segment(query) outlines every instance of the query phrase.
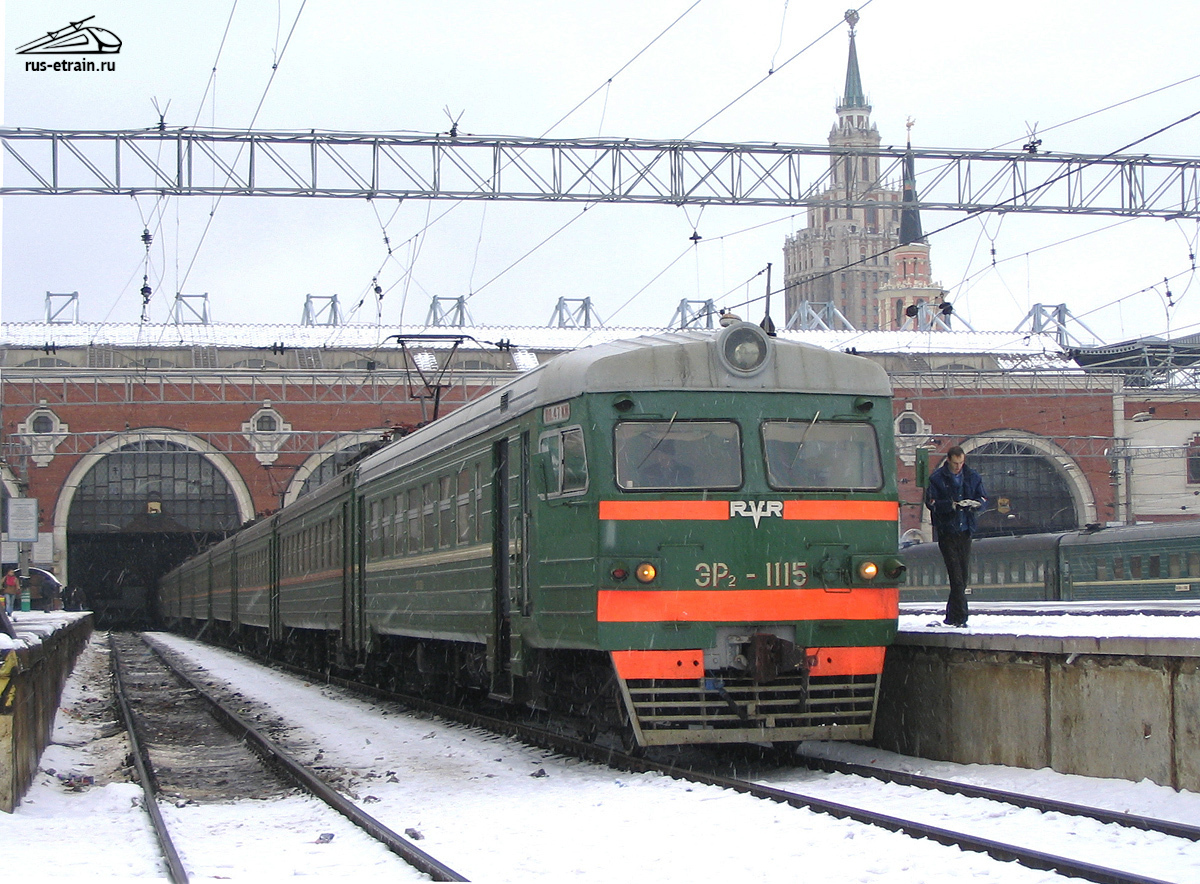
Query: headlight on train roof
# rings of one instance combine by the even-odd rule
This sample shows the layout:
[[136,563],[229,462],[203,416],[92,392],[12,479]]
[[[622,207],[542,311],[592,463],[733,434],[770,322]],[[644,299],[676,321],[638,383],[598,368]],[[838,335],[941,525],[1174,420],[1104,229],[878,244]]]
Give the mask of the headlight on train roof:
[[728,326],[719,337],[719,351],[722,361],[726,367],[737,374],[750,375],[760,371],[766,363],[770,350],[770,339],[760,327],[745,323]]

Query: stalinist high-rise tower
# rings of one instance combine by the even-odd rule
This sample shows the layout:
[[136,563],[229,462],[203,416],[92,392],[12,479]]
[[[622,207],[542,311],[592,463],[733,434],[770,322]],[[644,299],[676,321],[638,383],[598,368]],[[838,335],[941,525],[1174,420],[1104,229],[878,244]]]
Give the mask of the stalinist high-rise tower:
[[855,42],[856,11],[851,10],[845,15],[851,31],[844,93],[837,107],[838,119],[828,138],[833,153],[824,200],[876,201],[888,205],[854,208],[819,206],[808,208],[807,226],[786,239],[784,248],[786,317],[790,325],[805,301],[817,312],[824,312],[825,304],[837,309],[856,329],[894,329],[903,326],[909,305],[940,302],[944,291],[930,281],[929,248],[922,237],[911,157],[906,160],[903,187],[889,186],[880,179],[879,158],[872,156],[836,156],[839,152],[878,148],[882,140],[870,117],[871,107],[864,96]]

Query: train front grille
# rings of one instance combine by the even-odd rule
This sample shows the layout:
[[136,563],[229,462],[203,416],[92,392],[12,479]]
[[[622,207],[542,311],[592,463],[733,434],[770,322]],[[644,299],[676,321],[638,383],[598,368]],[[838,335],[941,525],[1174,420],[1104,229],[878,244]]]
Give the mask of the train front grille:
[[819,739],[871,739],[879,685],[877,675],[808,677],[798,674],[762,684],[739,678],[687,680],[633,679],[622,682],[626,705],[643,745],[666,745],[754,741],[773,742]]

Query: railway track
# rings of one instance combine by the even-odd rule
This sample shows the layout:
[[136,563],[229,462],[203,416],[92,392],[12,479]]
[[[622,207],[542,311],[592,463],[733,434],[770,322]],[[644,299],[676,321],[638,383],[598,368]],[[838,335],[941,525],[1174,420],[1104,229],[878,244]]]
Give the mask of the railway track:
[[[1069,856],[1035,849],[876,810],[867,806],[838,802],[791,788],[781,788],[706,770],[694,764],[685,765],[627,753],[612,746],[599,745],[534,724],[435,703],[416,697],[395,694],[329,675],[294,669],[309,678],[319,678],[354,693],[401,704],[465,725],[511,736],[548,750],[634,772],[656,772],[680,780],[732,790],[766,800],[862,823],[982,854],[1002,862],[1016,862],[1027,867],[1103,884],[1178,884],[1169,880],[1145,875],[1131,869],[1113,868]],[[1200,830],[1190,826],[1030,796],[971,787],[932,778],[900,774],[880,768],[855,765],[837,770],[918,788],[972,797],[1065,816],[1085,818],[1190,841],[1200,840]],[[838,768],[830,762],[828,769]]]
[[[771,772],[751,776],[768,782],[752,782],[745,774],[724,776],[716,766],[684,765],[667,759],[630,756],[611,746],[601,746],[546,729],[541,723],[511,720],[475,711],[465,711],[366,687],[354,682],[294,669],[306,678],[329,683],[357,694],[395,703],[451,721],[514,737],[524,742],[568,757],[582,758],[632,772],[654,771],[681,780],[715,786],[770,801],[819,812],[978,853],[1006,862],[1015,861],[1027,867],[1105,884],[1158,884],[1191,880],[1190,876],[1174,877],[1167,873],[1158,878],[1137,870],[1143,845],[1129,851],[1128,868],[1115,868],[1086,860],[1095,856],[1071,856],[1007,842],[998,837],[982,837],[958,830],[956,815],[965,805],[951,811],[949,823],[922,821],[880,811],[854,801],[833,801],[818,788],[797,787],[796,783],[783,784],[784,776],[771,785]],[[908,787],[943,792],[953,789],[969,797],[1015,804],[1048,813],[1046,828],[1061,826],[1063,843],[1070,840],[1074,822],[1056,822],[1052,815],[1065,814],[1128,827],[1139,833],[1152,832],[1162,837],[1180,839],[1190,847],[1198,833],[1191,827],[1083,807],[976,789],[953,787],[943,781],[909,776],[892,777]],[[887,771],[860,768],[846,771],[878,779],[888,776]],[[887,809],[904,808],[910,801],[891,799]],[[997,818],[1010,811],[1001,809],[985,811],[984,816]],[[791,761],[789,771],[794,780],[796,761]],[[760,758],[757,767],[766,767]]]
[[1153,818],[1041,797],[971,785],[951,780],[920,775],[874,766],[803,755],[798,755],[800,762],[811,769],[862,777],[954,795],[984,799],[1017,807],[1092,819],[1100,822],[1200,842],[1200,827],[1172,821]]
[[355,805],[281,747],[260,727],[252,724],[158,649],[130,635],[112,634],[112,655],[116,698],[129,735],[135,766],[144,791],[146,808],[172,882],[189,881],[183,852],[176,844],[159,805],[160,795],[174,801],[231,801],[285,796],[299,785],[419,871],[438,881],[463,881],[468,880]]

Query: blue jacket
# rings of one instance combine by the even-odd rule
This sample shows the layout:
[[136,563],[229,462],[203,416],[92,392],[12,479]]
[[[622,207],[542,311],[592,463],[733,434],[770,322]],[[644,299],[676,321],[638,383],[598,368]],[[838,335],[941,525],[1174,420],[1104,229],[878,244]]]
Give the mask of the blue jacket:
[[957,500],[976,500],[986,503],[986,494],[980,475],[965,464],[961,472],[961,487],[957,488],[948,464],[944,463],[930,475],[925,492],[925,505],[929,508],[934,529],[939,537],[948,534],[973,534],[976,529],[976,517],[978,510],[955,506]]

